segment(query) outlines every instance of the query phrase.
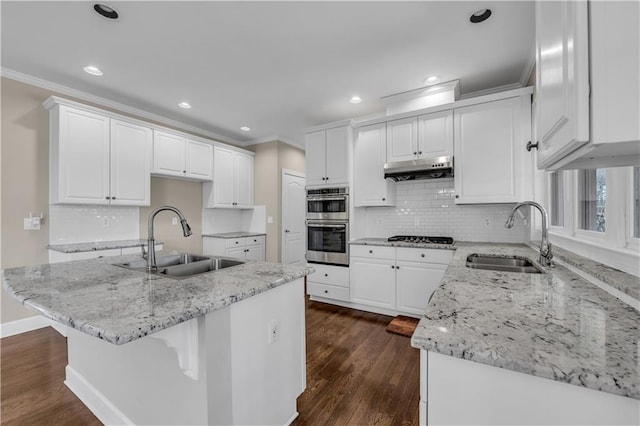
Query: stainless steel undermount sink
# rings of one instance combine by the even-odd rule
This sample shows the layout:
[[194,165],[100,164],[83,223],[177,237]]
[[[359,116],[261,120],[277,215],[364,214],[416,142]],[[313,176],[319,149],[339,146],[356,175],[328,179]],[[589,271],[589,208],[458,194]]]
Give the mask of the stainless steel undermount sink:
[[470,268],[508,272],[527,273],[537,274],[546,273],[542,269],[527,258],[522,256],[509,256],[485,254],[479,254],[475,253],[467,256],[466,266]]
[[[152,273],[178,279],[188,278],[197,275],[243,264],[245,262],[212,256],[203,256],[185,253],[175,255],[160,256],[156,257],[156,264],[157,268]],[[113,264],[116,266],[147,273],[146,268],[147,264],[146,260],[141,260],[123,263]]]

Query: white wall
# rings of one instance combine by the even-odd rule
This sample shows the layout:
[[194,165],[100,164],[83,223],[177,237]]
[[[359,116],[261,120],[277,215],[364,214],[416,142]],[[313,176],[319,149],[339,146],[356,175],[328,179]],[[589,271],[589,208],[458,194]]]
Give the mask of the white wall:
[[139,216],[140,209],[136,207],[123,207],[88,205],[84,206],[76,205],[50,205],[49,210],[50,232],[50,245],[89,242],[140,239]]
[[[505,229],[504,224],[513,204],[469,205],[455,205],[453,179],[438,179],[436,180],[422,180],[397,183],[397,207],[379,207],[357,208],[352,223],[357,224],[352,229],[352,238],[373,237],[387,237],[393,235],[416,235],[451,236],[457,241],[474,241],[523,243],[528,241],[525,221],[518,215],[513,229]],[[365,226],[357,222],[365,222]]]

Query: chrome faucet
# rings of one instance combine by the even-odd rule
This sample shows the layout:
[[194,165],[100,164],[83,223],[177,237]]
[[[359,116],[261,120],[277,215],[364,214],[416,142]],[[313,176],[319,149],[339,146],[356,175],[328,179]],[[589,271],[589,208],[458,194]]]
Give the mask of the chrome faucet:
[[542,218],[542,239],[540,249],[540,263],[545,266],[553,266],[552,260],[553,256],[551,248],[552,247],[548,239],[548,228],[547,224],[548,218],[546,210],[538,203],[531,201],[523,201],[525,202],[518,203],[512,210],[506,221],[505,226],[507,228],[512,228],[514,223],[514,215],[519,208],[523,206],[531,206],[536,208],[540,211]]
[[148,242],[147,266],[146,268],[148,272],[153,272],[156,268],[155,244],[154,235],[154,220],[156,215],[160,212],[166,210],[172,211],[179,217],[183,232],[184,237],[188,237],[192,234],[191,229],[186,219],[183,215],[177,208],[170,206],[163,206],[156,209],[150,213],[148,221]]

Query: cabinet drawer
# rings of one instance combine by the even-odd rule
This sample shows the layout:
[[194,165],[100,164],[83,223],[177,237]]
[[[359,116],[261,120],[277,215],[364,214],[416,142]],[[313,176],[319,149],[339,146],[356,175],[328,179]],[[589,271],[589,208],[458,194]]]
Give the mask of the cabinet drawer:
[[264,245],[265,243],[265,236],[254,236],[250,237],[246,237],[244,238],[247,246],[252,245]]
[[352,257],[364,257],[372,259],[386,259],[395,260],[396,256],[396,247],[383,246],[361,245],[350,245],[350,253]]
[[318,264],[309,264],[309,266],[313,267],[316,271],[307,277],[308,282],[311,282],[343,287],[349,287],[349,268],[347,267],[334,266]]
[[309,295],[333,299],[345,301],[349,301],[349,288],[311,282],[307,282],[307,292]]
[[453,256],[453,250],[443,249],[429,249],[413,248],[397,247],[397,260],[400,261],[419,262],[430,263],[445,264],[445,265],[449,264]]
[[244,247],[246,244],[246,238],[237,238],[233,239],[226,239],[225,244],[226,248],[240,247]]

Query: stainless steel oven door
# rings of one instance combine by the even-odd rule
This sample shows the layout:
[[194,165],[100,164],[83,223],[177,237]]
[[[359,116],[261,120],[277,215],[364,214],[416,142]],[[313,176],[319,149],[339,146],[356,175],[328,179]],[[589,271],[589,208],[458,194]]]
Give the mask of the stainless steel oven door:
[[342,265],[349,265],[349,246],[348,242],[349,228],[348,222],[344,221],[313,221],[309,220],[307,223],[307,260],[311,262]]
[[349,197],[348,195],[333,195],[329,196],[315,195],[309,195],[307,198],[307,219],[316,220],[341,220],[346,221],[349,217],[348,213]]

